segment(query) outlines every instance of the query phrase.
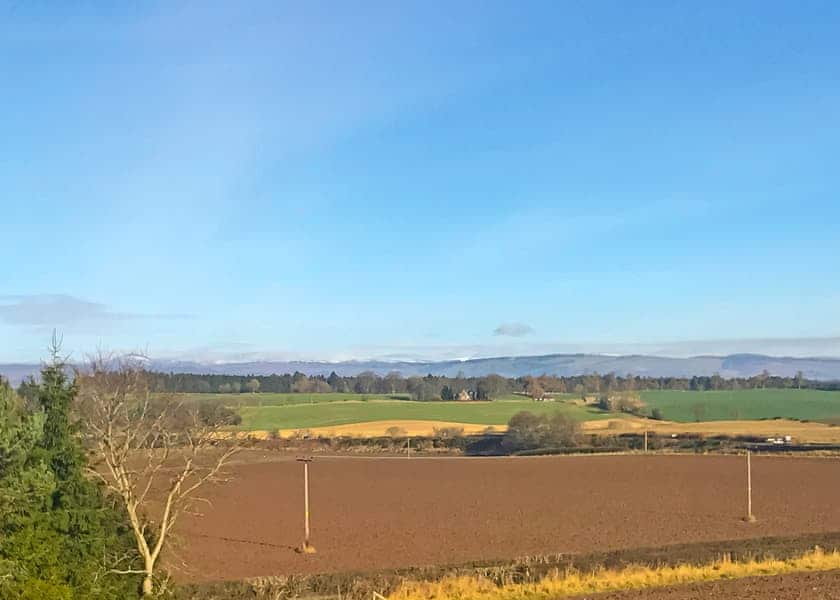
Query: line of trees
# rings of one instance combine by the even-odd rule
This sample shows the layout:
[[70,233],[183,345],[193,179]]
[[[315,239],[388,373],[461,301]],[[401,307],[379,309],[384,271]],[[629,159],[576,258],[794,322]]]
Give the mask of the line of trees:
[[773,376],[766,372],[747,378],[727,378],[717,375],[686,378],[672,377],[621,376],[612,373],[574,376],[552,376],[548,375],[508,378],[497,375],[470,378],[460,374],[453,377],[432,375],[404,377],[396,371],[382,376],[369,371],[353,376],[341,376],[334,372],[327,375],[312,375],[296,372],[292,374],[260,376],[256,375],[240,376],[213,374],[149,373],[151,384],[157,392],[221,393],[254,393],[258,392],[301,393],[315,393],[338,392],[344,393],[409,395],[416,400],[455,400],[463,390],[476,400],[488,400],[516,393],[538,398],[555,393],[593,394],[650,390],[671,390],[704,391],[750,389],[840,389],[840,384],[808,380],[801,372],[791,377]]

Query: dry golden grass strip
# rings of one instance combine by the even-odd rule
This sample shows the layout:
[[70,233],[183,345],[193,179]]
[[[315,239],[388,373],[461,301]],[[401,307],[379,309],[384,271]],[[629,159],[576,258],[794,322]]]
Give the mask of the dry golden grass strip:
[[826,553],[818,547],[804,555],[786,560],[766,559],[734,562],[726,556],[708,564],[651,567],[647,566],[632,566],[617,570],[600,570],[586,573],[575,571],[555,572],[537,583],[497,585],[488,580],[476,577],[453,577],[434,582],[406,582],[395,592],[389,596],[389,600],[546,600],[561,597],[571,597],[604,592],[665,587],[685,584],[750,577],[779,575],[809,571],[824,571],[840,569],[840,552]]

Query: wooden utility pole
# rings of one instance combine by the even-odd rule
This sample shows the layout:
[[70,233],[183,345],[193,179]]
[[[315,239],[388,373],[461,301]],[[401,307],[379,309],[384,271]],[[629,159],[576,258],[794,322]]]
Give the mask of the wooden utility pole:
[[303,462],[304,466],[304,520],[305,538],[303,544],[299,549],[300,553],[311,554],[317,552],[310,542],[310,520],[309,497],[309,464],[313,459],[309,457],[307,458],[300,458],[296,460]]
[[747,515],[745,520],[748,522],[755,522],[756,519],[752,512],[752,497],[751,474],[751,453],[748,449],[746,456],[747,460]]

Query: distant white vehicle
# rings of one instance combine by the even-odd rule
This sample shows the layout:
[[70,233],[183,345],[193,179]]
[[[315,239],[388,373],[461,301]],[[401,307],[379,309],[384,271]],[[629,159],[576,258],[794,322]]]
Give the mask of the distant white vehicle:
[[782,437],[770,437],[766,439],[766,442],[778,445],[789,444],[792,442],[792,437],[789,435]]

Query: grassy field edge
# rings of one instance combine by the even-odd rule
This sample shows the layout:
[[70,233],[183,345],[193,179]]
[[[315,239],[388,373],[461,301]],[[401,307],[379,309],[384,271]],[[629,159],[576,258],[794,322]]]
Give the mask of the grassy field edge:
[[557,571],[534,583],[516,583],[499,586],[489,579],[478,577],[451,577],[435,582],[406,582],[388,596],[389,600],[439,600],[456,598],[460,600],[518,600],[525,597],[531,600],[546,600],[559,597],[571,597],[597,593],[670,587],[687,584],[761,576],[775,576],[810,571],[827,571],[840,569],[840,551],[826,552],[818,547],[799,556],[786,559],[765,558],[736,561],[726,555],[705,564],[687,564],[658,566],[632,565],[619,569],[601,569],[589,572],[581,572],[573,570]]
[[[730,561],[740,563],[780,561],[787,562],[809,555],[816,548],[823,548],[825,553],[840,552],[840,532],[821,533],[706,542],[691,542],[658,547],[632,548],[593,553],[528,556],[513,560],[484,561],[473,563],[366,571],[355,571],[305,575],[265,576],[245,580],[198,583],[177,586],[176,600],[239,600],[250,599],[265,600],[281,597],[308,597],[314,600],[334,600],[338,588],[346,600],[367,600],[376,592],[389,596],[397,593],[406,582],[437,582],[461,578],[482,579],[498,588],[513,584],[524,584],[520,589],[524,591],[527,584],[534,585],[557,573],[620,572],[638,564],[653,569],[686,565],[708,565],[728,556]],[[460,600],[472,600],[465,596]]]

